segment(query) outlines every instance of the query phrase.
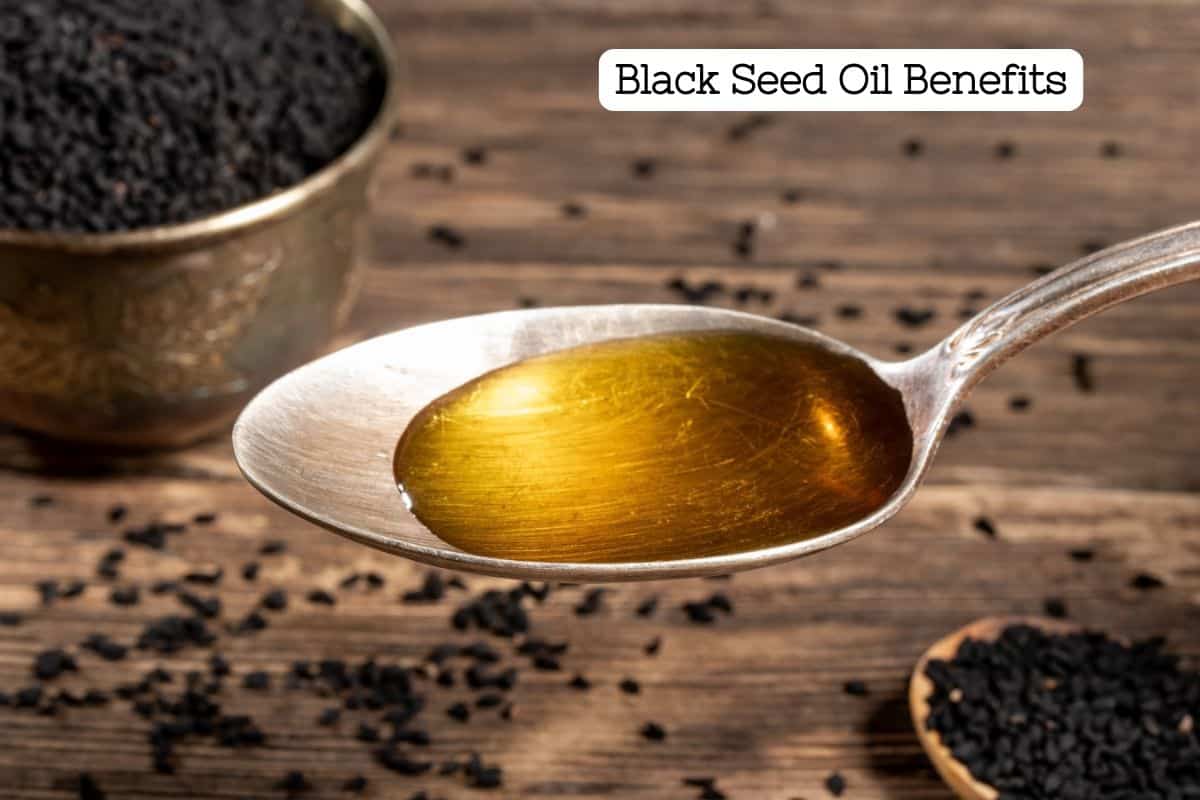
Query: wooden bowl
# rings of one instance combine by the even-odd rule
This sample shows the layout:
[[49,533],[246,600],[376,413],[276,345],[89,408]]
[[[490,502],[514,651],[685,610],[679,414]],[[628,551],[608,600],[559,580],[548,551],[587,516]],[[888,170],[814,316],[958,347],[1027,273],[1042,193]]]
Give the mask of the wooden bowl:
[[966,638],[987,641],[996,640],[1003,630],[1013,625],[1028,625],[1049,633],[1060,634],[1080,631],[1081,627],[1069,621],[1031,617],[993,617],[975,621],[936,642],[922,655],[915,668],[909,685],[909,708],[918,738],[927,755],[942,778],[961,800],[996,800],[1000,794],[994,787],[976,780],[964,764],[958,761],[943,743],[938,732],[928,730],[926,724],[930,711],[928,700],[934,690],[933,682],[924,673],[930,660],[941,659],[951,661]]

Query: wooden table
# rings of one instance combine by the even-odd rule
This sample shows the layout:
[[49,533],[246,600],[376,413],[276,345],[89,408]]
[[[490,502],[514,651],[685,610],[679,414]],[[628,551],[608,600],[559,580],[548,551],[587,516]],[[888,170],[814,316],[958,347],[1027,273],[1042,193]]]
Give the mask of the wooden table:
[[[1070,261],[1086,250],[1200,215],[1195,47],[1200,38],[1200,6],[1179,0],[1147,4],[1078,0],[986,6],[975,2],[808,4],[782,2],[374,0],[399,42],[409,67],[403,131],[387,155],[374,230],[377,253],[344,343],[428,320],[532,304],[683,301],[668,283],[721,281],[727,289],[709,301],[764,314],[815,318],[818,328],[879,355],[931,345],[980,302],[966,299],[975,289],[993,299],[1031,279],[1035,266]],[[908,670],[927,643],[979,615],[1040,612],[1047,597],[1061,598],[1075,619],[1128,635],[1165,634],[1190,658],[1200,657],[1200,402],[1199,286],[1179,288],[1126,305],[1037,346],[990,379],[968,402],[978,424],[949,441],[916,501],[885,529],[823,556],[718,583],[702,581],[616,587],[596,616],[574,615],[582,589],[560,590],[534,616],[538,634],[571,642],[560,673],[522,669],[512,722],[483,711],[463,726],[441,713],[463,691],[431,689],[426,720],[438,760],[474,749],[505,768],[504,798],[694,798],[682,777],[712,774],[731,798],[824,798],[823,779],[839,769],[853,798],[948,798],[920,751],[901,703]],[[0,709],[0,796],[17,800],[73,797],[78,773],[88,770],[112,798],[272,798],[285,771],[303,769],[317,798],[343,797],[340,782],[359,771],[372,779],[371,797],[476,796],[453,778],[402,778],[376,767],[349,720],[330,730],[312,724],[327,701],[278,689],[255,693],[237,687],[243,672],[325,657],[415,662],[437,641],[473,639],[447,627],[460,596],[426,607],[396,602],[424,572],[316,530],[280,512],[241,481],[225,438],[177,454],[98,460],[6,432],[0,440],[0,517],[6,556],[0,563],[0,607],[24,611],[24,625],[0,629],[0,689],[29,684],[33,655],[101,630],[128,643],[148,620],[180,609],[168,595],[119,609],[93,569],[124,528],[105,523],[108,506],[128,503],[132,522],[217,511],[218,522],[175,538],[164,553],[129,547],[121,585],[178,577],[199,563],[225,566],[223,619],[237,620],[271,586],[291,590],[291,607],[258,636],[220,640],[236,674],[225,692],[230,708],[252,714],[269,737],[266,747],[235,751],[204,743],[182,747],[177,776],[151,773],[145,723],[123,702],[46,717]],[[604,113],[596,103],[597,55],[613,47],[1074,47],[1085,55],[1086,106],[1071,114],[779,114],[748,126],[740,115]],[[161,663],[178,675],[208,663],[206,649],[159,659],[140,653],[113,665],[87,655],[60,686],[113,686]],[[736,610],[710,627],[688,623],[679,604],[722,590]],[[84,596],[40,609],[36,580],[87,578]],[[267,538],[288,542],[252,585],[236,574]],[[349,573],[371,569],[386,577],[387,588],[373,594],[336,588]],[[1074,354],[1089,354],[1095,392],[1080,392],[1070,370]],[[933,323],[909,329],[893,317],[899,307],[937,310]],[[455,250],[428,238],[433,225],[451,225],[467,242]],[[751,258],[733,251],[740,225],[758,226]],[[316,586],[338,593],[337,608],[309,605],[302,595]],[[421,164],[453,167],[453,180],[413,177]],[[666,727],[665,742],[645,742],[637,731],[649,719]],[[637,619],[632,610],[651,594],[662,598],[657,616]],[[1129,582],[1143,571],[1163,579],[1163,588],[1138,591]],[[742,287],[770,290],[770,301],[737,302]],[[640,695],[622,694],[615,685],[627,675],[641,681]],[[589,693],[565,686],[576,672],[595,682]],[[842,693],[848,679],[866,681],[868,697]],[[463,150],[484,147],[484,163],[465,164]],[[995,522],[995,539],[974,528],[979,515]],[[1095,548],[1089,564],[1068,557],[1072,548]],[[472,593],[506,583],[468,577]],[[655,658],[641,649],[655,635],[664,642]],[[635,175],[638,159],[652,159],[652,175]],[[1033,401],[1024,413],[1009,408],[1016,395]],[[846,304],[863,309],[857,320],[836,312]]]

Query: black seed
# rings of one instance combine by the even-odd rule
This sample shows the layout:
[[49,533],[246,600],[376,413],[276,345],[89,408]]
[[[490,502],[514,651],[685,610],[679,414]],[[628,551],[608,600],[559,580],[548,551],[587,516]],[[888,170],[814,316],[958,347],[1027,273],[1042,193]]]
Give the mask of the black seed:
[[826,779],[824,783],[826,789],[833,797],[841,797],[846,788],[846,782],[843,776],[837,772],[832,772]]
[[980,516],[975,519],[973,523],[975,530],[990,538],[995,539],[998,535],[997,529],[992,521],[988,517]]
[[340,718],[341,712],[340,708],[327,708],[318,716],[317,725],[324,727],[329,727],[337,724]]
[[912,345],[908,343],[899,343],[894,346],[894,351],[898,354],[903,355],[907,355],[912,353],[914,349]]
[[903,325],[914,328],[924,326],[935,318],[936,314],[935,310],[931,309],[915,309],[907,307],[903,307],[895,310],[895,318]]
[[30,498],[30,505],[34,508],[44,508],[49,507],[55,504],[55,499],[53,496],[46,494],[38,494]]
[[219,597],[212,597],[204,598],[186,591],[181,591],[176,595],[180,602],[202,618],[211,619],[218,617],[223,606]]
[[54,649],[41,652],[35,658],[32,670],[35,677],[41,680],[50,680],[58,677],[64,673],[77,671],[78,667],[73,657],[61,649]]
[[795,204],[804,199],[804,192],[800,189],[789,189],[784,191],[781,197],[782,201],[786,204]]
[[1015,395],[1009,399],[1009,408],[1015,412],[1023,412],[1028,410],[1032,405],[1032,400],[1028,396],[1020,395]]
[[477,166],[485,164],[487,160],[487,152],[484,147],[477,146],[464,149],[462,155],[463,161],[468,164]]
[[1072,560],[1083,563],[1092,561],[1095,556],[1095,551],[1090,548],[1078,548],[1068,551],[1068,555]]
[[727,138],[731,141],[740,141],[746,139],[755,131],[770,124],[771,120],[770,116],[764,113],[755,113],[749,115],[731,126],[727,131]]
[[708,301],[725,290],[725,285],[718,281],[709,281],[696,285],[692,285],[682,278],[674,278],[666,284],[667,288],[678,293],[687,303],[702,304]]
[[1104,242],[1096,240],[1089,240],[1081,243],[1079,247],[1079,250],[1082,255],[1090,255],[1103,250],[1107,246]]
[[639,158],[633,162],[632,167],[633,176],[643,179],[648,179],[654,175],[657,168],[657,164],[655,160],[650,158]]
[[466,241],[465,237],[455,229],[447,225],[441,224],[432,226],[429,230],[429,238],[433,241],[452,249],[458,249],[465,245]]
[[1101,147],[1101,155],[1106,158],[1120,158],[1123,154],[1123,149],[1119,143],[1114,141],[1105,141]]
[[336,598],[326,591],[319,589],[314,589],[309,592],[306,598],[309,603],[322,605],[333,606],[336,604]]
[[1095,389],[1095,385],[1091,369],[1091,357],[1085,354],[1073,354],[1072,359],[1071,372],[1078,390],[1085,393],[1092,393]]
[[640,734],[649,741],[661,741],[665,740],[667,735],[665,729],[657,723],[653,722],[647,722],[640,728]]
[[602,609],[604,597],[609,590],[599,587],[590,590],[586,593],[582,601],[575,606],[574,611],[578,616],[587,616],[595,614]]
[[281,589],[276,589],[271,591],[264,595],[260,602],[263,607],[269,610],[278,612],[286,609],[288,604],[288,598],[286,592]]
[[276,783],[275,788],[289,793],[297,793],[306,792],[312,790],[313,786],[300,771],[290,771],[278,782]]
[[137,605],[140,601],[140,590],[135,586],[127,587],[114,587],[110,594],[110,602],[115,605],[120,606],[132,606]]
[[1001,160],[1012,158],[1016,153],[1017,149],[1015,144],[1009,141],[1002,141],[996,145],[994,152],[996,157]]
[[368,779],[363,776],[359,775],[345,781],[342,785],[342,790],[347,792],[360,793],[364,792],[368,786]]
[[587,215],[587,207],[578,202],[566,202],[560,207],[564,217],[576,219],[582,218]]
[[657,655],[661,651],[662,641],[661,637],[655,637],[643,646],[643,651],[646,655],[651,656]]
[[267,556],[278,555],[286,552],[287,548],[287,543],[282,540],[268,540],[262,544],[259,550],[260,556]]
[[213,524],[217,520],[218,516],[216,512],[202,512],[194,515],[192,520],[194,524],[202,526]]
[[252,582],[256,580],[259,574],[261,568],[259,562],[249,562],[242,566],[241,574],[244,580],[248,582]]
[[869,694],[869,690],[867,684],[860,680],[848,680],[843,685],[843,691],[848,695],[859,697],[864,697]]
[[248,690],[263,691],[270,689],[271,679],[269,674],[264,671],[255,671],[247,674],[243,677],[242,686]]
[[120,522],[127,516],[128,510],[126,506],[121,504],[117,504],[109,508],[107,512],[107,518],[109,522],[115,524]]
[[907,156],[911,158],[919,157],[923,154],[925,147],[923,141],[917,138],[910,138],[903,143],[902,148],[902,152]]
[[947,427],[945,434],[947,438],[953,437],[962,431],[976,427],[975,417],[972,412],[966,409],[963,409],[956,413],[951,419]]
[[91,775],[87,773],[80,773],[78,781],[78,790],[79,800],[106,800],[107,795]]
[[23,623],[24,619],[21,614],[14,612],[0,612],[0,627],[15,627],[19,626]]
[[859,306],[851,304],[845,304],[837,307],[836,312],[839,317],[846,320],[855,320],[860,319],[863,315],[863,309]]
[[446,709],[447,716],[461,723],[466,723],[470,718],[470,709],[464,702],[457,702]]
[[1042,276],[1046,275],[1052,272],[1056,269],[1055,265],[1044,263],[1037,263],[1030,266],[1030,269],[1035,275]]
[[1140,590],[1152,590],[1161,588],[1166,585],[1162,579],[1148,573],[1142,572],[1134,576],[1130,582],[1130,587]]
[[1050,597],[1045,599],[1043,606],[1045,614],[1049,617],[1057,619],[1062,619],[1068,616],[1067,606],[1064,600],[1058,597]]
[[568,686],[574,689],[587,691],[592,687],[591,681],[581,674],[577,674],[568,682]]
[[624,678],[618,685],[621,691],[627,694],[635,695],[640,693],[641,689],[640,684],[635,680],[631,678]]

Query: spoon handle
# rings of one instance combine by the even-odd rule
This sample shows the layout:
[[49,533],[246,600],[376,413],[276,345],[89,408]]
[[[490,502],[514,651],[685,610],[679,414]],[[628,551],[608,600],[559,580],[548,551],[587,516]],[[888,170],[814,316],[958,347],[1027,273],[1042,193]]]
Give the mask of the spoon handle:
[[1113,246],[1067,265],[1002,298],[959,328],[940,345],[939,360],[950,366],[950,378],[963,393],[997,367],[1041,338],[1119,303],[1161,288],[1200,278],[1200,222],[1194,222]]

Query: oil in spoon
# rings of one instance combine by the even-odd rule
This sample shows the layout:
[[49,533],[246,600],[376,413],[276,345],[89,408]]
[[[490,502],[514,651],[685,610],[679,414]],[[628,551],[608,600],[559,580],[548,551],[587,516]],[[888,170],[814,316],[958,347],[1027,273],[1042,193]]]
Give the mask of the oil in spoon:
[[547,562],[644,562],[730,554],[794,542],[846,527],[881,507],[901,484],[911,462],[912,436],[900,395],[858,359],[793,339],[740,331],[708,331],[664,334],[603,342],[542,355],[489,372],[435,400],[413,419],[396,447],[395,477],[414,514],[436,535],[463,551],[488,557]]

